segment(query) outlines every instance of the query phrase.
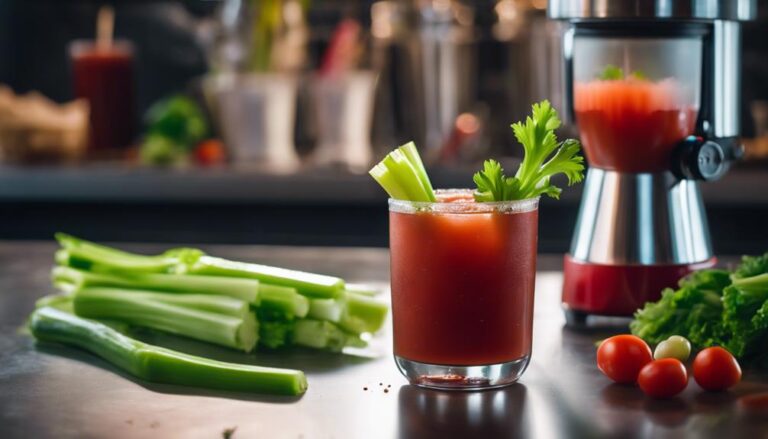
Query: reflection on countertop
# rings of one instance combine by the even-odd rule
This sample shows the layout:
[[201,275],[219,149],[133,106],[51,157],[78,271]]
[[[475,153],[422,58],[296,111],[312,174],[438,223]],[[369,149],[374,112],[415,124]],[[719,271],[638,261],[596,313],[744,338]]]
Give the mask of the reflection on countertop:
[[451,437],[484,438],[507,437],[523,437],[525,419],[523,413],[526,407],[526,386],[519,383],[494,391],[470,392],[444,392],[421,388],[411,385],[401,386],[398,396],[399,425],[399,438],[438,438]]

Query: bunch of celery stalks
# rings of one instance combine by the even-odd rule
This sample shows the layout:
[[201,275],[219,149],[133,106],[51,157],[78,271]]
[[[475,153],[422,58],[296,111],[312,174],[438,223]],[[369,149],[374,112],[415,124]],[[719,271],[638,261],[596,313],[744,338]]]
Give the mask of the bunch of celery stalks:
[[63,343],[90,351],[136,377],[151,382],[182,385],[222,390],[297,395],[306,391],[307,381],[303,371],[223,362],[179,352],[145,343],[129,336],[137,327],[166,332],[247,352],[256,348],[275,349],[293,345],[338,352],[347,347],[366,347],[365,337],[383,327],[389,308],[373,297],[374,291],[348,285],[340,278],[218,258],[193,248],[181,248],[150,256],[130,253],[57,233],[59,245],[52,275],[54,285],[62,293],[41,298],[29,320],[29,329],[39,341]]

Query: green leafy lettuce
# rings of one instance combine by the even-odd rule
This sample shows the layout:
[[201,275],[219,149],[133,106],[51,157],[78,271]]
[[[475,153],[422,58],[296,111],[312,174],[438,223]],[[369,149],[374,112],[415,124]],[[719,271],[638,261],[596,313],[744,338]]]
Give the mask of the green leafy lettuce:
[[637,311],[630,326],[632,333],[653,344],[658,343],[672,335],[681,335],[689,339],[695,347],[722,346],[739,358],[750,360],[766,360],[768,344],[768,253],[761,256],[745,257],[734,272],[713,269],[696,272],[681,280],[678,290],[666,289],[659,301],[646,304],[643,308]]

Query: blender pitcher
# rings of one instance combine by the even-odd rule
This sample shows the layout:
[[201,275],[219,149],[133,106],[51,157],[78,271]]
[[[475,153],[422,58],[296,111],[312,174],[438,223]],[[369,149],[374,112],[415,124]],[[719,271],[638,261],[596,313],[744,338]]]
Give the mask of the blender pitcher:
[[593,167],[627,173],[663,172],[668,169],[674,148],[685,138],[694,133],[700,100],[701,69],[690,66],[701,66],[702,42],[699,37],[659,38],[602,38],[591,36],[578,36],[574,38],[573,83],[573,107],[587,158]]
[[740,21],[755,18],[757,6],[753,0],[701,1],[652,2],[644,0],[549,0],[548,17],[568,22],[563,37],[566,116],[578,126],[589,167],[571,247],[564,260],[564,280],[562,302],[568,324],[576,326],[622,322],[647,302],[658,300],[664,288],[675,287],[682,276],[715,264],[704,207],[697,182],[717,180],[741,154],[739,135]]

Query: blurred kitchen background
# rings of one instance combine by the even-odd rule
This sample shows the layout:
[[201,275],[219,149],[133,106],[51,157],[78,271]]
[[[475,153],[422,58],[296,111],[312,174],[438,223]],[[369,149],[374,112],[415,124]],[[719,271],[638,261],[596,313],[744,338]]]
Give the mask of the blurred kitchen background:
[[[49,239],[57,229],[96,240],[367,246],[387,246],[387,196],[366,174],[368,167],[395,146],[414,139],[426,159],[435,187],[468,187],[483,158],[493,157],[514,168],[521,152],[508,125],[528,114],[532,102],[546,98],[559,108],[562,100],[560,24],[545,20],[546,0],[357,0],[228,0],[146,1],[0,0],[0,239]],[[725,254],[764,251],[768,242],[768,0],[759,0],[760,20],[743,25],[743,128],[746,158],[721,181],[702,184],[715,250]],[[540,252],[567,251],[580,198],[579,186],[565,191],[561,202],[542,201],[540,217]],[[579,134],[567,125],[560,136]]]

